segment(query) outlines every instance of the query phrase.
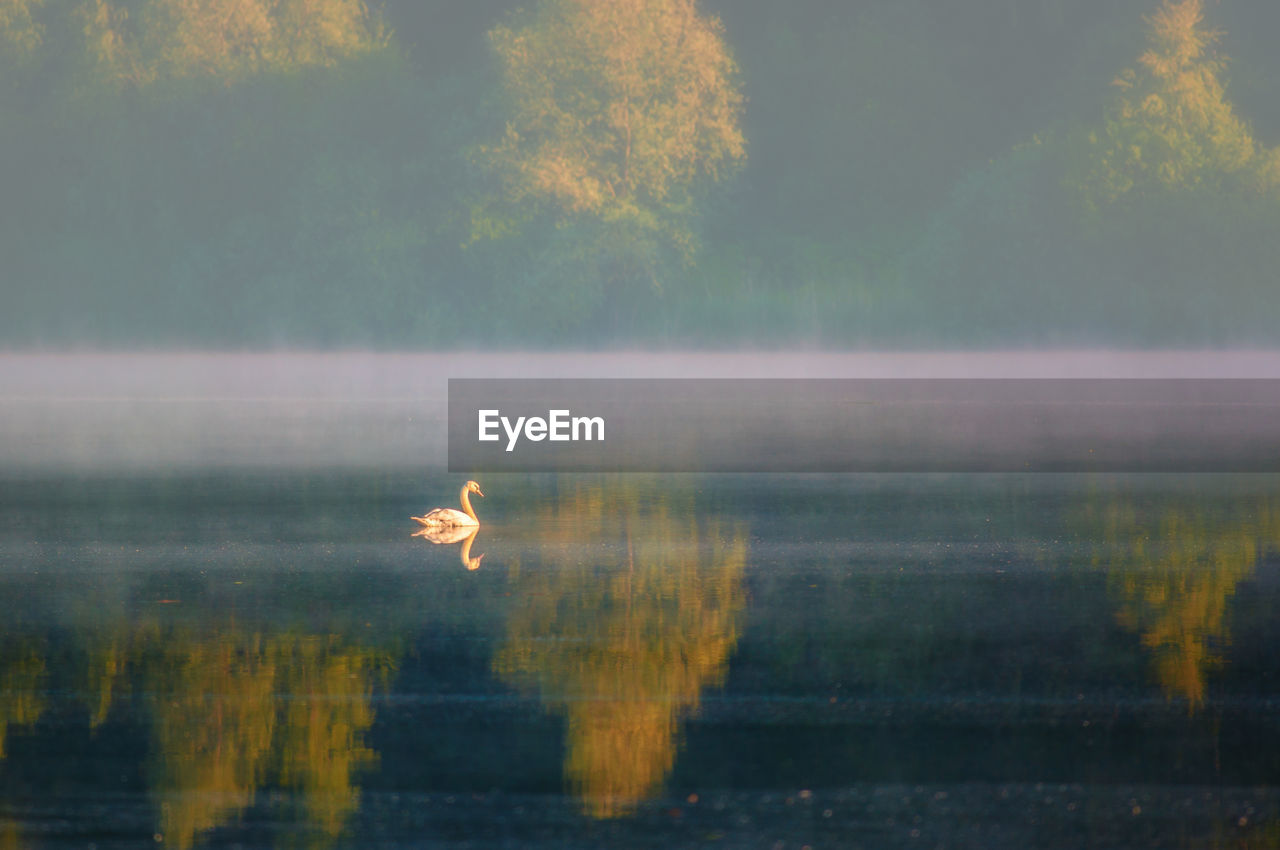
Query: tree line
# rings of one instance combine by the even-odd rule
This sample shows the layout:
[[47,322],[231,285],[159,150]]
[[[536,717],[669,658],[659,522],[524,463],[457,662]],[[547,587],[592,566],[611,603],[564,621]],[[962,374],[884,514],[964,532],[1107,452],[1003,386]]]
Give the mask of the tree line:
[[712,345],[1272,344],[1280,214],[1280,110],[1272,96],[1280,65],[1267,47],[1280,15],[1265,4],[1207,5],[1201,0],[980,1],[943,11],[916,0],[840,5],[678,0],[390,1],[378,8],[360,0],[0,0],[0,187],[4,188],[0,341],[7,345],[205,346]]

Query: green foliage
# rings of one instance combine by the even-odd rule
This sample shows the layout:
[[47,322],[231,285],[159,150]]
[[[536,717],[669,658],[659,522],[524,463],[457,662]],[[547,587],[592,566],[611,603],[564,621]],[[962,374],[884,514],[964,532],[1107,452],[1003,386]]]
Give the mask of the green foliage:
[[478,149],[478,160],[497,177],[499,215],[480,218],[475,236],[507,233],[510,222],[533,216],[555,220],[555,231],[536,259],[537,268],[513,293],[518,304],[550,297],[565,309],[546,331],[558,334],[566,324],[615,327],[622,305],[677,278],[677,268],[695,257],[696,190],[745,157],[745,142],[738,123],[742,99],[736,85],[737,68],[724,42],[718,20],[700,15],[691,0],[632,0],[602,4],[577,0],[544,0],[529,14],[489,33],[501,66],[507,125],[501,141]]
[[[903,260],[902,275],[914,299],[937,307],[929,312],[929,322],[915,330],[920,339],[939,338],[956,344],[974,336],[1016,339],[1022,329],[1037,327],[1039,315],[1051,313],[1058,328],[1070,335],[1087,329],[1107,310],[1095,300],[1099,293],[1093,287],[1095,269],[1080,252],[1079,232],[1070,200],[1056,183],[1062,148],[1053,142],[1035,141],[982,168],[975,168],[961,180],[927,225],[920,240]],[[920,307],[904,302],[899,309],[920,313]]]
[[[27,278],[41,283],[4,294],[21,305],[0,319],[9,338],[61,341],[92,339],[112,345],[133,338],[188,344],[368,344],[372,335],[401,342],[433,334],[449,320],[430,308],[432,286],[448,286],[447,269],[432,266],[431,255],[458,250],[449,205],[437,205],[457,163],[422,155],[421,140],[459,134],[458,126],[429,119],[458,106],[449,93],[420,90],[395,54],[383,51],[330,68],[259,77],[252,86],[228,86],[199,80],[159,81],[144,94],[110,93],[68,126],[52,115],[34,129],[46,150],[32,153],[21,179],[32,201],[26,218],[0,236]],[[409,114],[422,116],[402,134],[387,134],[380,128]],[[31,315],[45,318],[35,328],[23,320]]]
[[750,110],[745,121],[751,144],[750,178],[755,189],[744,212],[762,239],[779,232],[789,238],[814,238],[835,242],[852,237],[864,242],[900,245],[928,207],[945,194],[949,173],[976,155],[970,139],[954,139],[950,145],[937,145],[937,134],[964,122],[968,111],[976,108],[947,64],[950,57],[927,39],[916,43],[922,18],[907,9],[845,11],[815,29],[780,6],[760,43],[751,45],[759,74],[747,68]]
[[942,10],[918,0],[850,5],[674,0],[545,0],[515,14],[512,0],[392,0],[377,9],[355,0],[0,0],[0,254],[0,344],[146,346],[762,345],[1269,344],[1276,340],[1280,149],[1240,116],[1280,128],[1270,97],[1280,66],[1257,32],[1280,14],[1248,6],[1214,8],[1246,50],[1227,100],[1223,60],[1197,0],[1048,0],[1028,6],[988,0]]
[[1251,192],[1226,193],[1153,186],[1097,208],[1084,205],[1073,175],[1080,171],[1081,151],[1089,151],[1088,129],[1074,127],[1019,149],[962,180],[903,263],[904,280],[931,308],[928,321],[918,329],[922,340],[939,339],[962,343],[976,336],[1025,343],[1048,340],[1062,344],[1100,344],[1116,340],[1142,345],[1203,344],[1259,344],[1270,337],[1275,318],[1274,272],[1280,253],[1271,235],[1280,224],[1280,199]]

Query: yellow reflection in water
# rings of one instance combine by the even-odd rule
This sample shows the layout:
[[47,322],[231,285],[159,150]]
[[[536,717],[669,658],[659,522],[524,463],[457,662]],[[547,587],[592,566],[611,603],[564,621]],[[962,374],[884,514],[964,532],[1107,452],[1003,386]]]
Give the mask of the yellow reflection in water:
[[91,640],[87,650],[87,663],[80,677],[80,693],[92,695],[92,703],[89,707],[91,729],[96,729],[104,723],[117,696],[121,696],[119,689],[127,686],[126,669],[127,653],[122,650],[122,636],[113,635],[103,640]]
[[85,676],[91,723],[102,723],[129,670],[137,673],[139,687],[152,707],[148,779],[160,810],[157,832],[166,847],[191,848],[203,833],[232,821],[254,802],[256,791],[269,781],[296,792],[305,829],[298,833],[313,846],[325,846],[338,837],[360,801],[355,772],[376,762],[376,754],[364,744],[364,735],[373,724],[372,691],[393,664],[390,651],[354,644],[337,636],[255,632],[229,623],[222,629],[151,625],[139,625],[130,633],[91,637]]
[[184,850],[192,846],[196,835],[228,821],[251,804],[254,792],[264,779],[269,760],[277,708],[273,692],[276,658],[259,635],[226,634],[210,640],[198,640],[188,635],[170,634],[153,644],[155,653],[145,663],[144,690],[155,694],[150,781],[161,803],[160,832],[166,845]]
[[372,765],[377,759],[376,753],[364,745],[364,734],[372,725],[374,718],[371,702],[374,680],[388,668],[389,659],[365,648],[347,646],[335,638],[308,638],[290,642],[278,648],[286,657],[279,681],[280,692],[287,696],[282,707],[282,722],[277,736],[280,761],[280,781],[284,786],[300,790],[305,819],[324,837],[337,837],[358,805],[360,796],[354,782],[356,771]]
[[6,742],[10,726],[29,726],[37,721],[45,709],[45,700],[41,690],[46,670],[46,665],[43,657],[34,646],[22,645],[11,652],[7,651],[0,658],[0,761],[6,756]]
[[1228,643],[1227,606],[1238,584],[1252,574],[1260,555],[1280,538],[1280,511],[1268,504],[1252,505],[1226,519],[1183,507],[1167,507],[1155,522],[1141,522],[1132,504],[1116,501],[1106,507],[1104,515],[1104,541],[1111,554],[1107,563],[1110,591],[1119,603],[1117,621],[1140,636],[1141,644],[1150,654],[1153,674],[1168,699],[1185,698],[1190,714],[1198,710],[1206,698],[1208,674],[1222,665],[1221,648]]
[[729,658],[737,642],[745,600],[743,577],[747,548],[745,531],[739,527],[726,534],[697,524],[692,498],[684,497],[676,509],[665,494],[649,499],[641,487],[616,481],[608,485],[580,485],[544,513],[530,542],[540,563],[523,568],[515,581],[515,593],[521,600],[508,623],[506,639],[495,655],[492,668],[507,681],[537,690],[547,707],[566,717],[565,779],[590,816],[605,818],[623,815],[657,792],[674,765],[680,720],[697,710],[702,690],[723,684]]

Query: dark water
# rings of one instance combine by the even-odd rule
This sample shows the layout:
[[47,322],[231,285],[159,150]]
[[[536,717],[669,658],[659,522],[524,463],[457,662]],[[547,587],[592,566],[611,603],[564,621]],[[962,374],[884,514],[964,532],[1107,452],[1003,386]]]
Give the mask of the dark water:
[[0,848],[141,847],[973,847],[1277,847],[1280,828],[1280,478],[1267,476],[488,476],[477,507],[484,525],[475,540],[439,544],[415,535],[409,514],[452,501],[462,478],[348,470],[8,475],[0,493]]

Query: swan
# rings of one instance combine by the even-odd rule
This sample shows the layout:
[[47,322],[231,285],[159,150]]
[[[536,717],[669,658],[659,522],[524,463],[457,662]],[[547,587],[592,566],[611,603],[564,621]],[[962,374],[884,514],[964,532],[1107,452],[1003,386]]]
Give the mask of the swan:
[[421,525],[430,528],[440,528],[458,526],[479,526],[479,522],[469,500],[469,495],[472,491],[481,497],[485,497],[478,484],[474,481],[468,481],[462,488],[460,492],[460,500],[464,511],[447,508],[437,508],[420,517],[410,517]]

